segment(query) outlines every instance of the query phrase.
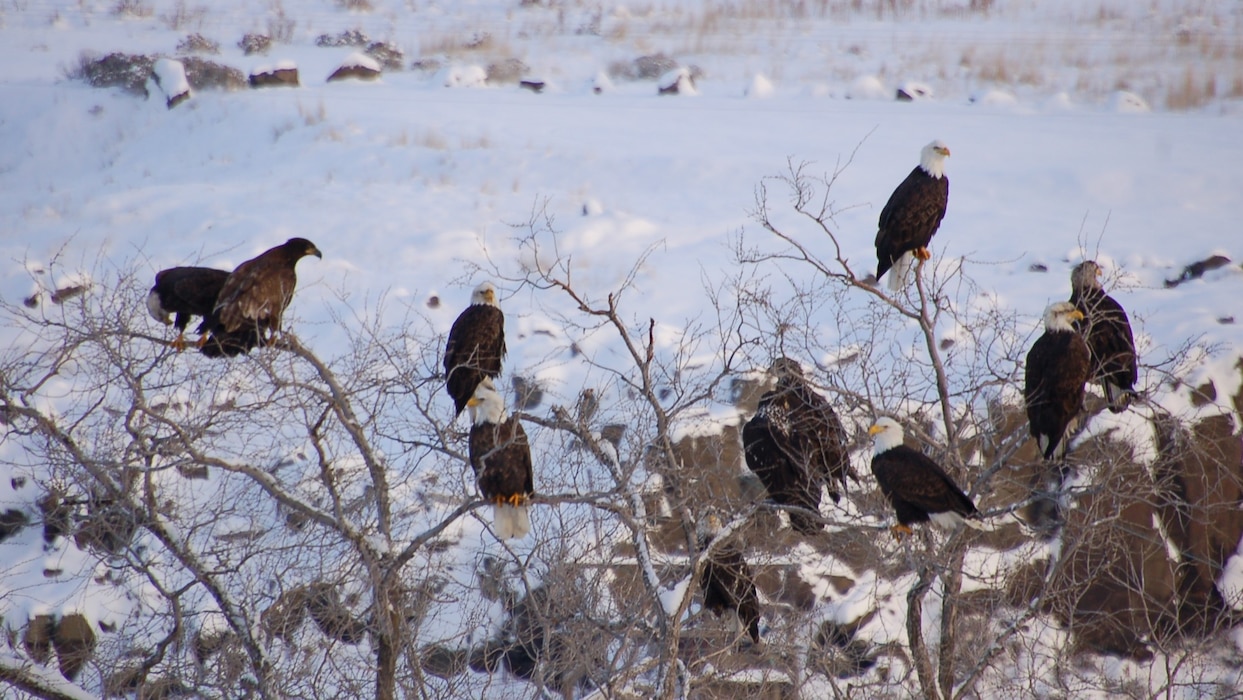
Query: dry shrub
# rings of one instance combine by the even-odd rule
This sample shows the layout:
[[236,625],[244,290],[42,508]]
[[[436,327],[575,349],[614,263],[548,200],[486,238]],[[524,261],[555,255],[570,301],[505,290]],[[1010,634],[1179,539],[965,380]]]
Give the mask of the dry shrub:
[[145,0],[118,0],[111,8],[111,13],[118,16],[124,16],[142,18],[150,17],[154,11],[150,3]]
[[198,33],[193,33],[183,38],[176,46],[176,51],[183,54],[190,53],[218,54],[220,49],[219,42],[205,37]]
[[190,26],[200,27],[208,12],[208,8],[204,6],[188,7],[185,0],[178,0],[171,12],[161,15],[160,19],[170,30],[179,31]]
[[1212,74],[1201,76],[1189,66],[1182,76],[1181,80],[1177,80],[1168,90],[1166,96],[1166,107],[1173,110],[1189,110],[1201,107],[1217,98],[1216,78]]

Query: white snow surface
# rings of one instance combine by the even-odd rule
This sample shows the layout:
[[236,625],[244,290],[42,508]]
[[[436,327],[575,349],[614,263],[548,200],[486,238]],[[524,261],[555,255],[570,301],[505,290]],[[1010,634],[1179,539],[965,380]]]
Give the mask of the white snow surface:
[[[186,30],[168,27],[174,0],[150,0],[151,16],[115,14],[97,3],[50,0],[0,7],[0,260],[0,299],[14,304],[131,264],[149,273],[185,263],[230,268],[293,235],[312,239],[325,257],[302,262],[290,316],[299,338],[323,358],[346,352],[352,338],[338,320],[374,315],[394,323],[413,308],[444,334],[484,275],[471,266],[486,260],[513,277],[542,259],[516,242],[534,210],[553,216],[559,253],[572,259],[577,284],[601,299],[632,274],[636,292],[625,297],[627,319],[655,319],[658,346],[673,349],[688,321],[713,317],[706,290],[734,273],[733,237],[767,241],[750,217],[757,183],[795,161],[825,175],[850,160],[832,184],[843,256],[859,271],[873,271],[876,216],[928,141],[939,137],[951,147],[949,211],[932,246],[933,264],[960,265],[982,290],[962,305],[996,305],[1020,313],[1032,334],[1047,303],[1069,297],[1069,269],[1087,257],[1102,262],[1114,296],[1128,309],[1147,365],[1158,364],[1191,340],[1213,349],[1185,360],[1186,383],[1174,388],[1157,371],[1141,370],[1141,387],[1176,416],[1232,411],[1227,398],[1238,388],[1237,351],[1243,347],[1243,240],[1240,236],[1243,114],[1227,68],[1202,63],[1170,38],[1181,31],[1202,47],[1240,36],[1240,14],[1207,7],[1205,20],[1174,1],[1001,3],[990,18],[970,14],[963,3],[915,3],[938,13],[819,19],[800,31],[780,22],[758,22],[750,44],[725,31],[690,41],[654,29],[661,17],[694,18],[720,4],[698,0],[621,3],[604,11],[604,30],[626,26],[645,40],[633,45],[571,30],[591,14],[572,10],[566,35],[534,42],[538,27],[558,26],[550,8],[492,0],[428,6],[373,0],[371,13],[352,13],[327,0],[311,2],[276,65],[326,77],[341,54],[312,44],[315,34],[356,27],[397,37],[410,58],[455,33],[486,32],[562,88],[536,95],[513,86],[489,86],[475,54],[451,60],[439,72],[397,71],[368,86],[306,82],[302,88],[228,93],[203,90],[180,109],[64,78],[82,50],[173,53]],[[81,612],[94,623],[138,616],[155,592],[96,585],[108,565],[68,541],[45,551],[36,526],[1,544],[0,617],[14,631],[36,614]],[[510,337],[505,373],[538,376],[551,401],[567,406],[602,374],[591,365],[623,366],[625,353],[606,333],[571,337],[526,289],[496,281]],[[886,582],[868,571],[824,613],[845,622],[879,607],[881,612],[862,632],[879,642],[904,641],[906,577]],[[694,100],[660,99],[652,82],[610,78],[608,66],[658,49],[705,68]],[[211,4],[199,30],[221,41],[221,62],[252,72],[273,58],[241,55],[235,40],[268,18],[268,5],[226,0]],[[469,517],[447,532],[463,544],[446,555],[466,588],[473,562],[498,545]],[[161,476],[186,504],[225,501],[242,492],[240,476],[219,473],[190,488],[169,469]],[[12,447],[0,441],[0,509],[19,508],[35,519],[30,487],[10,487],[10,478],[31,473]],[[258,449],[288,455],[286,482],[314,484],[317,466],[286,436],[273,436]],[[429,640],[493,629],[501,612],[486,606],[474,617],[426,621]],[[272,527],[279,517],[270,504],[240,503],[236,515],[217,524],[221,535]],[[1193,73],[1196,84],[1221,73],[1215,99],[1177,112],[1169,85]],[[1134,412],[1089,427],[1133,439],[1142,462],[1155,456]],[[679,431],[700,435],[738,417],[724,401],[710,403]],[[1013,553],[970,556],[968,588],[1016,563]],[[1170,289],[1163,284],[1213,252],[1231,257],[1231,265]],[[1236,608],[1243,588],[1243,555],[1236,555],[1217,585]],[[786,212],[781,220],[822,256],[833,257],[830,243]],[[832,597],[822,575],[845,567],[808,558],[806,574],[822,601]],[[212,403],[255,391],[219,368]],[[1056,655],[1032,649],[1015,662],[1035,679],[1053,676],[1039,666]],[[893,103],[891,84],[927,86],[929,96],[914,103]],[[1213,380],[1220,402],[1193,408],[1188,389]],[[1055,648],[1065,632],[1035,619],[1030,637]],[[344,489],[363,492],[363,466],[348,462]],[[534,541],[560,518],[532,508]],[[840,337],[827,310],[813,319],[830,343]],[[688,579],[662,595],[667,610],[686,593]],[[1014,75],[1008,79],[983,71],[1001,57]],[[18,342],[17,330],[0,327],[0,347]],[[65,396],[71,380],[56,380],[46,393]],[[1132,665],[1117,671],[1160,687]],[[56,415],[56,403],[38,396],[34,406]],[[437,504],[427,517],[447,514],[456,504]],[[785,265],[783,275],[811,275],[810,270]],[[316,553],[292,563],[320,567]]]

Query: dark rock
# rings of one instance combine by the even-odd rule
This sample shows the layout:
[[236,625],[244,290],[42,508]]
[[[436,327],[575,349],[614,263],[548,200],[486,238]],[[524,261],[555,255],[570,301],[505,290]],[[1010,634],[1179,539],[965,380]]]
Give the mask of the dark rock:
[[687,68],[677,68],[660,78],[658,86],[658,95],[695,94],[695,79]]
[[249,77],[249,85],[253,88],[286,86],[295,87],[300,85],[297,67],[279,68],[268,69],[253,73]]
[[52,637],[52,642],[56,650],[60,669],[63,676],[71,681],[75,680],[83,667],[90,658],[95,648],[96,636],[85,616],[78,614],[71,614],[63,617],[57,625]]
[[20,510],[10,508],[2,513],[0,513],[0,543],[16,534],[29,523],[29,518],[26,513]]
[[1189,281],[1202,277],[1205,273],[1226,266],[1232,261],[1227,257],[1220,255],[1213,255],[1208,258],[1200,261],[1195,262],[1185,267],[1181,274],[1175,280],[1165,280],[1165,288],[1172,288]]
[[69,300],[82,295],[87,289],[87,285],[69,285],[58,289],[50,295],[51,301],[58,305],[62,304]]
[[328,78],[328,82],[334,82],[346,80],[351,80],[370,81],[379,80],[380,72],[371,66],[364,66],[359,63],[348,63],[336,69]]
[[545,84],[543,81],[533,80],[522,80],[518,83],[520,88],[528,90],[537,94],[542,92],[545,88]]
[[49,661],[52,647],[52,639],[55,627],[55,621],[52,615],[38,615],[31,620],[27,627],[23,636],[23,647],[33,660],[41,664],[45,664]]
[[1048,271],[1047,265],[1040,263],[1033,263],[1028,268],[1029,272],[1040,273],[1044,273]]

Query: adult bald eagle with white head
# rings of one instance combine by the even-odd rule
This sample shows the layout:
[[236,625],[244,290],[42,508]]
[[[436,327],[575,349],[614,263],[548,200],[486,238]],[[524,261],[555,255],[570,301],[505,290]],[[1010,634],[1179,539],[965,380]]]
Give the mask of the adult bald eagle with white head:
[[493,527],[497,537],[503,540],[526,537],[531,527],[527,502],[533,493],[533,466],[528,438],[518,418],[509,415],[505,408],[504,400],[495,388],[491,379],[485,377],[478,385],[468,403],[472,418],[472,426],[469,437],[469,460],[477,478],[477,485],[482,497],[493,504]]
[[921,452],[904,444],[904,432],[899,422],[883,416],[868,430],[873,439],[875,451],[872,463],[872,471],[882,492],[895,511],[898,523],[890,529],[898,536],[912,533],[911,525],[930,521],[939,526],[949,528],[961,523],[980,530],[986,529],[980,521],[981,515],[972,501],[936,462]]
[[448,336],[443,362],[447,382],[445,388],[455,403],[455,417],[461,413],[483,379],[499,377],[506,350],[504,331],[504,315],[498,304],[496,288],[491,282],[485,281],[477,286],[472,293],[471,303],[454,321]]
[[1031,435],[1036,439],[1040,451],[1046,460],[1063,459],[1066,452],[1065,435],[1067,428],[1081,409],[1086,385],[1090,376],[1091,360],[1089,348],[1082,336],[1075,330],[1075,323],[1085,316],[1069,302],[1057,302],[1048,306],[1044,314],[1045,333],[1033,344],[1026,358],[1024,394]]
[[892,268],[888,289],[895,292],[902,289],[915,259],[928,260],[931,255],[927,247],[946,213],[949,191],[949,182],[944,170],[944,160],[951,154],[948,147],[942,140],[935,140],[922,148],[919,163],[893,192],[880,214],[875,242],[878,261],[876,277],[878,281]]

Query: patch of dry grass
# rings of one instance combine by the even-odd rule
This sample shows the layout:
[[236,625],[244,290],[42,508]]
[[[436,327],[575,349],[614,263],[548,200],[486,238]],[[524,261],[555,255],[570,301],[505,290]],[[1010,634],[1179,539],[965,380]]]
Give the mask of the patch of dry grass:
[[1187,110],[1200,108],[1217,98],[1218,94],[1216,76],[1209,74],[1203,74],[1191,67],[1187,67],[1180,79],[1176,79],[1174,83],[1167,88],[1165,104],[1168,109],[1175,110]]

